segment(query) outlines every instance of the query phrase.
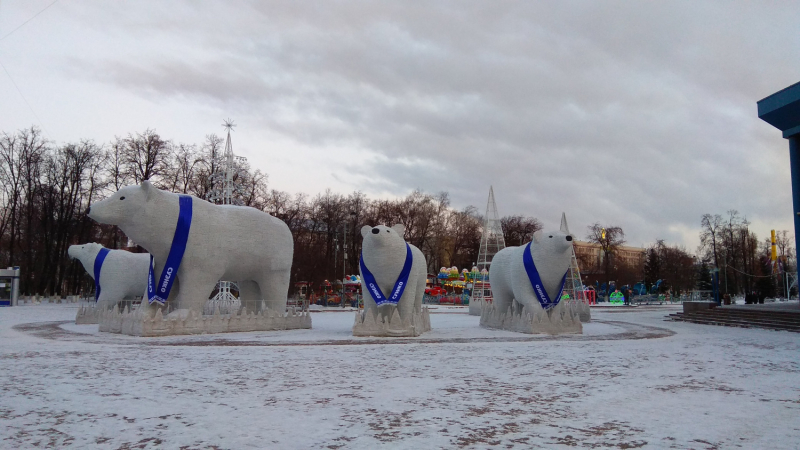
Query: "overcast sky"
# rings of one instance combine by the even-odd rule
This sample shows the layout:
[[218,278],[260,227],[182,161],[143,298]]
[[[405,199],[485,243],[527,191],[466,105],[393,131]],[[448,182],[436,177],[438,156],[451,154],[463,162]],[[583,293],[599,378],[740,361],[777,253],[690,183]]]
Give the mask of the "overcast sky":
[[0,109],[0,131],[12,132],[36,124],[56,144],[89,138],[101,143],[150,128],[172,141],[199,144],[208,133],[224,134],[221,124],[226,117],[235,120],[234,151],[268,174],[270,188],[313,195],[328,189],[345,194],[359,189],[371,198],[404,196],[417,188],[430,193],[449,191],[454,208],[475,205],[482,213],[492,184],[500,215],[533,215],[554,229],[565,211],[573,233],[583,238],[590,223],[622,226],[629,245],[644,246],[660,238],[696,250],[701,215],[736,209],[750,221],[762,240],[771,228],[793,230],[788,145],[778,130],[757,118],[756,101],[800,80],[800,3],[711,1],[389,2],[78,1],[0,0]]

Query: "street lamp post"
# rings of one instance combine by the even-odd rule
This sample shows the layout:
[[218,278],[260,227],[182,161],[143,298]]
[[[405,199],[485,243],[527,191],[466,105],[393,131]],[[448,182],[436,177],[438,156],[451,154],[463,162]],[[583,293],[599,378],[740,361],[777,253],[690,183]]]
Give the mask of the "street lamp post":
[[721,304],[720,300],[719,287],[719,268],[715,266],[712,272],[712,287],[713,291],[714,301],[719,305]]
[[[343,309],[345,306],[345,287],[347,267],[347,246],[346,242],[347,228],[347,222],[345,219],[344,225],[343,248],[343,269],[342,288],[341,303]],[[356,212],[352,211],[349,214],[350,218],[355,221],[357,216]]]
[[347,257],[347,243],[346,239],[347,233],[347,221],[344,222],[343,237],[343,274],[341,287],[342,289],[340,301],[341,307],[344,308],[345,306],[345,286],[347,266],[346,267]]
[[726,261],[723,265],[723,269],[725,292],[728,293],[727,278],[727,264]]

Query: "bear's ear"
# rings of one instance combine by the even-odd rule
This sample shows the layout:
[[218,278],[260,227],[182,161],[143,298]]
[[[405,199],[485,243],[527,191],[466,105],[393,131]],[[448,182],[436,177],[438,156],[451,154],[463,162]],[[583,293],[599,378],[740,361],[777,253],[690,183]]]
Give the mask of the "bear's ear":
[[564,212],[562,212],[562,216],[561,220],[560,231],[565,234],[569,235],[570,233],[567,222],[566,217]]
[[535,243],[539,243],[541,240],[543,233],[541,230],[537,230],[539,231],[534,232],[533,237],[533,242]]
[[401,224],[397,224],[391,227],[394,231],[398,233],[399,236],[404,238],[405,228],[405,226]]
[[145,194],[146,200],[146,201],[150,201],[155,193],[156,189],[149,180],[144,180],[140,185]]
[[361,233],[362,237],[366,237],[372,228],[372,227],[368,225],[364,225],[361,229]]

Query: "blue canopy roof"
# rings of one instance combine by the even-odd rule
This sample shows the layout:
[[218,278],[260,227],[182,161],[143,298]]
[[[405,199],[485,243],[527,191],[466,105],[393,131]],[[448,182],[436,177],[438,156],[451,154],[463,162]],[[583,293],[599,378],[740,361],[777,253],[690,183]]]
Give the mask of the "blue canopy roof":
[[782,131],[784,139],[792,136],[800,133],[800,81],[757,102],[759,118],[769,123]]

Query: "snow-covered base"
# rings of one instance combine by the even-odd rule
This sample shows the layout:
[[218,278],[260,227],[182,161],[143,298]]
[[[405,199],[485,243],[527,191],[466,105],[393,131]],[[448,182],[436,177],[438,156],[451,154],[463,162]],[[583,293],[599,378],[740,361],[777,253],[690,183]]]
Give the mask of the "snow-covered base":
[[102,311],[98,314],[99,320],[99,331],[145,337],[235,332],[307,329],[311,328],[311,317],[307,311],[280,313],[267,309],[257,313],[247,313],[243,310],[238,314],[220,314],[218,308],[212,316],[203,316],[196,313],[190,312],[187,317],[164,317],[159,308],[153,317],[146,317],[137,310],[132,312],[127,308],[122,312],[115,306],[113,310]]
[[355,316],[355,321],[352,330],[354,336],[402,337],[414,337],[431,330],[429,309],[427,307],[423,307],[420,313],[414,313],[412,316],[401,319],[397,308],[393,308],[393,312],[387,321],[376,311],[372,310],[358,311]]
[[470,299],[469,306],[469,315],[476,316],[480,316],[484,302],[482,299]]
[[99,324],[99,314],[100,308],[97,307],[97,303],[92,302],[90,303],[85,303],[80,305],[77,312],[75,323],[79,325],[84,324]]
[[527,307],[522,307],[514,300],[512,305],[507,311],[502,312],[493,304],[486,306],[482,309],[480,323],[481,327],[499,329],[530,334],[582,334],[583,330],[577,309],[567,306],[564,301],[547,311],[539,309],[532,314]]
[[569,302],[570,307],[578,314],[579,318],[582,323],[587,323],[591,322],[591,309],[589,305],[581,301],[575,301]]

